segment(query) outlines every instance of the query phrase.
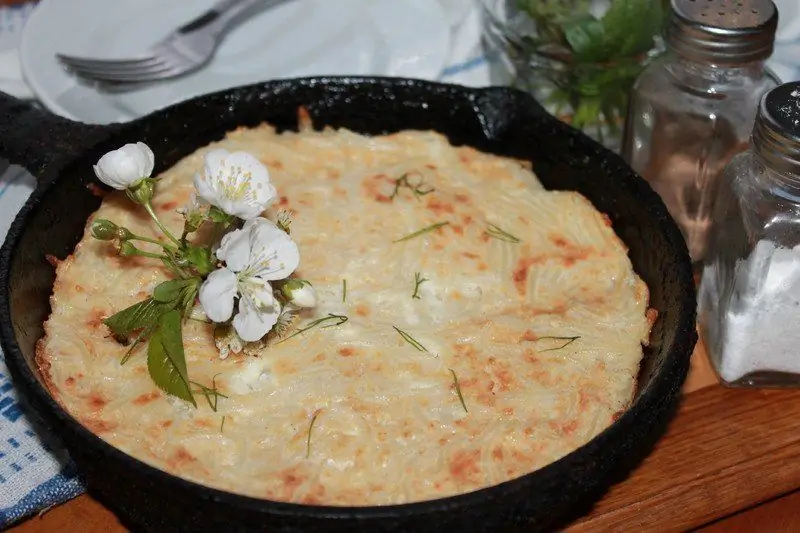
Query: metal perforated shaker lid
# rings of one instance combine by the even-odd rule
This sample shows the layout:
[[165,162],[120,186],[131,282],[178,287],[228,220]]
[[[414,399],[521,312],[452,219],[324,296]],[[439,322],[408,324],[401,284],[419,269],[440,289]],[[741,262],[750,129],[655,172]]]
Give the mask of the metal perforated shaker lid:
[[768,166],[774,170],[794,174],[800,176],[800,82],[791,82],[772,89],[762,98],[752,135],[752,141],[754,149],[765,161]]
[[694,61],[718,64],[739,64],[768,58],[772,54],[779,13],[772,0],[671,0],[672,9],[666,31],[666,39],[670,46],[680,54]]

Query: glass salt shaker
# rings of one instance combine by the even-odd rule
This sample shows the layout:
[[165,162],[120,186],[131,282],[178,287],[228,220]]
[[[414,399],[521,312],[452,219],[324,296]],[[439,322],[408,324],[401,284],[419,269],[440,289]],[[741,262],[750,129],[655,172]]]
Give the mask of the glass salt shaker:
[[732,159],[721,177],[699,292],[698,322],[713,366],[722,382],[729,385],[759,387],[800,386],[800,82],[792,82],[773,89],[762,99],[752,132],[750,148]]
[[719,174],[732,157],[746,148],[760,98],[765,92],[780,82],[766,69],[765,62],[772,52],[778,17],[777,9],[771,0],[671,0],[671,11],[665,32],[666,52],[650,64],[638,78],[632,90],[621,155],[659,194],[684,235],[691,257],[696,264],[704,258]]

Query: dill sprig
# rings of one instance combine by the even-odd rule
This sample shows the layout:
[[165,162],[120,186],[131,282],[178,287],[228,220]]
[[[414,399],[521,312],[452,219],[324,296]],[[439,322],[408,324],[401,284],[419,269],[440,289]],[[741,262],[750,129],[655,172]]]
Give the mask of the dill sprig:
[[463,408],[467,414],[468,410],[464,400],[460,386],[459,381],[455,372],[452,368],[449,368],[453,378],[453,382],[455,387],[456,392]]
[[223,433],[224,425],[225,425],[226,417],[227,416],[223,415],[221,420],[220,427],[220,433]]
[[401,187],[405,187],[411,190],[417,200],[419,200],[420,197],[435,191],[434,187],[429,187],[425,188],[424,179],[421,179],[419,183],[413,185],[408,179],[408,174],[404,174],[404,175],[395,180],[395,187],[393,193],[388,197],[392,200],[398,195]]
[[436,223],[416,231],[392,242],[396,243],[406,241],[417,237],[436,230],[440,228],[449,224],[447,221],[443,222]]
[[410,344],[419,351],[424,352],[429,352],[425,347],[410,335],[396,326],[392,326],[403,339]]
[[190,381],[191,384],[196,386],[199,390],[191,391],[195,394],[200,394],[204,396],[212,410],[216,413],[218,406],[218,402],[221,397],[226,399],[229,397],[217,391],[215,380],[218,374],[216,374],[212,379],[212,383],[211,387],[208,387],[196,382]]
[[315,320],[308,324],[307,326],[296,331],[292,334],[277,343],[281,343],[322,324],[331,320],[333,323],[321,326],[322,329],[341,325],[348,321],[348,317],[344,315],[336,315],[329,312],[328,316]]
[[568,346],[580,338],[580,336],[566,337],[568,336],[544,336],[542,337],[537,337],[536,341],[547,339],[553,340],[566,341],[560,346],[546,349],[539,352],[541,353],[559,350],[564,348]]
[[513,243],[519,243],[522,241],[515,236],[503,230],[497,226],[493,224],[489,223],[488,228],[485,232],[489,236],[506,242]]
[[430,281],[427,278],[423,278],[419,272],[415,272],[415,285],[414,290],[412,295],[412,299],[422,299],[419,295],[419,290],[421,285],[425,282]]
[[347,280],[343,278],[342,283],[342,303],[346,303],[347,291]]
[[315,423],[318,417],[322,410],[321,408],[316,410],[312,416],[309,426],[307,434],[307,445],[306,458],[310,457],[312,431]]

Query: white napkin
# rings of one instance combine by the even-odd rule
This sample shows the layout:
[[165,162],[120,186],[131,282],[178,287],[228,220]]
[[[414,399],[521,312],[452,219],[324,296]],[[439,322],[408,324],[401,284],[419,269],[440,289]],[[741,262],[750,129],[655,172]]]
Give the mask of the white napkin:
[[32,93],[24,81],[19,62],[19,56],[16,49],[12,49],[4,52],[0,52],[0,91],[7,93],[18,98],[27,99],[34,98]]
[[17,48],[21,39],[24,24],[34,7],[33,3],[4,7],[0,7],[0,91],[10,94],[19,98],[27,99],[33,97],[32,93],[23,80]]

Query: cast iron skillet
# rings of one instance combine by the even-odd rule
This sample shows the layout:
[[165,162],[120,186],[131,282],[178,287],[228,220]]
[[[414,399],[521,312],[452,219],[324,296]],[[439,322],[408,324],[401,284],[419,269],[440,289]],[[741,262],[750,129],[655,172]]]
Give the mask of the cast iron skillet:
[[[92,491],[131,523],[148,530],[293,531],[498,531],[518,526],[527,531],[552,528],[583,510],[609,483],[623,475],[659,435],[672,411],[695,343],[695,294],[689,259],[682,237],[657,195],[615,155],[547,114],[529,95],[505,88],[472,89],[405,79],[371,78],[309,78],[265,83],[221,92],[182,103],[128,124],[103,127],[74,123],[37,110],[0,93],[0,155],[26,166],[39,180],[38,187],[13,223],[0,255],[0,328],[3,350],[19,390],[65,444]],[[107,445],[72,419],[47,393],[33,364],[36,341],[43,335],[42,324],[48,315],[54,273],[44,256],[67,257],[81,236],[87,219],[101,201],[86,188],[96,182],[91,168],[101,154],[126,142],[145,141],[156,153],[156,174],[170,167],[181,158],[239,126],[254,126],[266,120],[281,129],[296,129],[296,108],[306,105],[316,125],[342,126],[371,135],[405,129],[432,129],[446,134],[451,141],[505,156],[529,159],[545,187],[580,191],[613,220],[613,227],[629,248],[634,267],[651,289],[651,304],[659,313],[642,367],[636,400],[617,422],[586,445],[543,469],[497,486],[454,497],[420,503],[382,507],[316,507],[259,500],[210,489],[158,471]]]

